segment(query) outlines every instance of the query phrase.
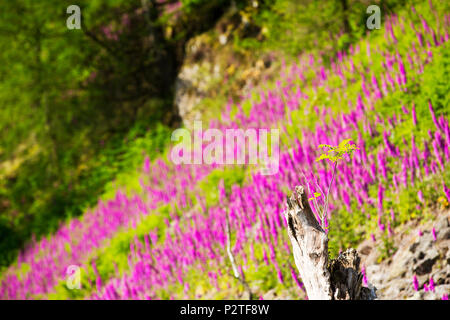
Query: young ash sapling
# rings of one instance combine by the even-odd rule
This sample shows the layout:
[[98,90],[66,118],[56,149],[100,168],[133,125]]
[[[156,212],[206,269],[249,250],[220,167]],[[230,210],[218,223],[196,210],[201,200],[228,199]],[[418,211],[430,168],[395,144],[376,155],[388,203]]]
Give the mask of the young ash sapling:
[[327,159],[333,163],[333,168],[332,177],[327,189],[323,206],[320,206],[317,200],[318,197],[322,196],[322,193],[314,192],[314,197],[307,199],[310,201],[312,200],[321,220],[322,227],[325,227],[325,219],[328,214],[328,206],[329,196],[331,189],[337,170],[337,165],[339,161],[343,159],[344,155],[351,157],[354,151],[360,149],[355,145],[350,143],[351,139],[345,139],[337,146],[333,146],[326,144],[321,144],[317,147],[324,149],[328,149],[327,153],[322,153],[316,160],[316,162]]

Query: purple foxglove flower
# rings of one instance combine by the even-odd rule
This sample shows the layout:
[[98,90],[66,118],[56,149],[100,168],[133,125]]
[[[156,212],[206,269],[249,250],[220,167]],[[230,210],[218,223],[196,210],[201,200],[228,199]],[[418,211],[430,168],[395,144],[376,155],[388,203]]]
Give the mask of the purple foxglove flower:
[[372,162],[371,166],[370,164],[370,171],[372,179],[375,180],[376,178],[376,167],[375,162]]
[[379,90],[378,83],[377,79],[375,75],[372,75],[371,79],[372,83],[372,87],[373,86],[375,90]]
[[386,76],[386,78],[392,90],[394,91],[396,87],[395,85],[395,81],[389,73]]
[[419,202],[420,200],[422,203],[426,203],[425,202],[422,190],[419,190],[417,195],[418,195]]
[[294,281],[299,288],[299,289],[304,290],[305,290],[302,283],[300,282],[296,273],[294,269],[290,265],[291,275]]
[[443,294],[442,298],[440,299],[443,300],[449,300],[448,294]]
[[444,144],[445,146],[444,140],[441,135],[439,131],[435,131],[434,138],[435,136],[435,140],[440,149],[444,149]]
[[401,77],[402,84],[406,84],[407,80],[405,68],[403,63],[401,59],[398,62],[399,65],[399,69]]
[[387,227],[388,231],[388,235],[389,237],[393,236],[394,233],[392,228],[390,222],[388,222],[388,229]]
[[278,263],[275,263],[275,267],[277,271],[277,276],[280,283],[283,284],[284,282],[284,278],[280,268],[279,269]]
[[441,118],[441,125],[444,129],[445,134],[446,144],[450,144],[450,127],[448,123],[442,115]]
[[348,209],[350,209],[350,198],[347,192],[343,189],[342,190],[342,194],[343,200]]
[[381,232],[384,232],[385,230],[385,225],[380,222],[382,221],[378,220],[378,225]]
[[434,282],[432,277],[430,277],[429,281],[429,285],[428,287],[430,291],[434,292],[435,290]]
[[435,46],[439,46],[439,42],[437,38],[436,34],[433,29],[432,34],[433,41]]
[[364,286],[367,286],[368,284],[368,282],[366,274],[365,266],[362,266],[361,271],[363,275],[363,282]]
[[423,47],[423,36],[420,32],[416,32],[416,33],[420,46]]
[[437,160],[442,171],[444,171],[444,165],[442,157],[439,151],[439,148],[438,143],[435,139],[432,144],[434,153]]
[[423,235],[423,233],[419,228],[418,233],[419,237],[422,237]]
[[409,114],[409,112],[403,104],[402,106],[402,110],[405,114]]
[[417,278],[415,274],[413,277],[413,282],[414,290],[417,291],[418,291],[419,287],[418,279]]
[[428,33],[430,32],[430,29],[425,19],[422,16],[421,20],[424,31]]
[[395,189],[397,189],[398,191],[398,186],[397,175],[395,174],[394,173],[392,178]]
[[443,187],[443,191],[447,198],[447,200],[450,204],[450,189],[446,186],[444,182],[442,183]]
[[397,38],[395,36],[392,26],[389,28],[389,32],[392,39],[395,44],[397,43]]
[[436,231],[434,227],[432,229],[432,236],[434,241],[436,241],[437,237],[436,239]]
[[98,292],[101,292],[102,283],[101,278],[100,276],[97,276],[96,283],[96,288]]
[[435,112],[434,112],[432,104],[430,100],[428,102],[429,108],[432,118],[433,121],[435,125],[438,130],[442,130],[441,129],[438,122],[436,118]]
[[324,218],[324,223],[325,231],[328,235],[328,231],[330,231],[328,229],[329,225],[328,218],[326,215]]
[[417,124],[417,119],[415,107],[415,105],[413,102],[412,107],[412,118],[414,126],[418,125]]
[[387,172],[385,159],[381,153],[378,153],[377,157],[379,165],[379,168],[383,177],[383,178],[387,180]]
[[150,170],[150,159],[147,157],[146,157],[144,162],[144,166],[143,169],[144,173],[148,174]]
[[267,266],[269,265],[269,263],[266,251],[265,250],[264,248],[263,251],[263,257],[264,261]]
[[381,183],[380,183],[378,187],[378,207],[379,213],[382,213],[383,211],[383,203],[384,193],[384,189]]
[[385,130],[383,133],[383,140],[385,144],[386,149],[388,150],[391,156],[395,156],[394,146],[391,144],[388,138],[387,132]]
[[409,186],[408,185],[408,170],[407,170],[409,165],[408,160],[408,158],[406,154],[405,155],[402,162],[402,170],[401,175],[402,181],[405,187]]
[[370,44],[368,40],[366,43],[366,53],[368,58],[370,59],[371,57]]
[[397,74],[396,77],[396,81],[399,87],[403,86],[402,85],[402,79],[401,75]]
[[446,144],[444,144],[444,153],[446,161],[449,162],[450,160],[450,153],[449,146]]
[[430,152],[428,147],[428,143],[426,141],[424,144],[424,150],[422,154],[422,158],[424,163],[426,164],[428,162],[428,158],[429,158],[431,153]]
[[362,101],[361,95],[358,95],[357,102],[357,110],[361,111],[362,113],[365,109],[365,107]]
[[436,161],[433,160],[430,165],[431,169],[431,171],[433,174],[437,174],[437,165]]

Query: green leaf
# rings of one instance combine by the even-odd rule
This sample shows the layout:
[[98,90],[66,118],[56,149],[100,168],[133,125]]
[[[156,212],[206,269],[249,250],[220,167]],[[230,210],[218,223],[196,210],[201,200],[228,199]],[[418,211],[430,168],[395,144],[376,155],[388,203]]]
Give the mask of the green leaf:
[[316,162],[320,161],[324,159],[329,159],[329,155],[325,154],[321,154],[316,160]]
[[342,148],[346,146],[352,139],[344,139],[344,140],[340,142],[339,147]]

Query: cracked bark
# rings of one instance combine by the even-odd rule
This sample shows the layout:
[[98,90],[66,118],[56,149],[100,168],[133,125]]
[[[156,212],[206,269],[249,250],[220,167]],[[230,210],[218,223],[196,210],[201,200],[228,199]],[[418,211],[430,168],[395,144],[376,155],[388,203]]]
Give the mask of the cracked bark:
[[329,261],[328,256],[328,236],[318,222],[313,213],[309,204],[306,189],[302,186],[296,186],[292,196],[287,198],[287,209],[285,212],[285,216],[288,223],[288,234],[291,241],[295,263],[304,284],[309,300],[372,300],[376,298],[375,288],[369,284],[369,288],[362,286],[362,280],[363,276],[360,270],[360,259],[355,249],[348,249],[342,253],[335,259]]

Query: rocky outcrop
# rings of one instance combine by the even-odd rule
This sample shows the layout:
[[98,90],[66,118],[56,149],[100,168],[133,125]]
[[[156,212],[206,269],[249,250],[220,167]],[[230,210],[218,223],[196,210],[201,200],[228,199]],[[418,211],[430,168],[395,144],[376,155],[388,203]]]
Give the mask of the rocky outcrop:
[[360,253],[367,277],[372,284],[378,289],[377,294],[379,299],[440,299],[446,294],[450,296],[450,211],[439,215],[435,220],[420,224],[418,221],[409,222],[396,230],[393,236],[394,246],[398,250],[389,258],[378,264],[379,252],[376,248],[381,245],[380,241],[367,240],[360,244],[358,251]]
[[201,34],[191,39],[186,45],[185,59],[176,79],[174,104],[186,128],[192,129],[193,121],[208,118],[217,118],[221,105],[209,105],[204,100],[210,100],[223,105],[227,103],[216,97],[224,97],[228,100],[239,99],[248,95],[256,87],[277,73],[278,66],[274,66],[272,62],[275,58],[275,53],[256,55],[249,54],[245,55],[235,51],[232,41],[228,41],[232,36],[223,25],[229,25],[230,17],[226,17],[215,27],[215,32]]

